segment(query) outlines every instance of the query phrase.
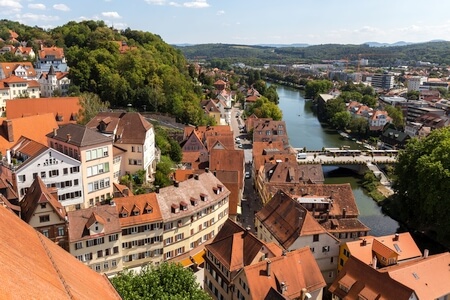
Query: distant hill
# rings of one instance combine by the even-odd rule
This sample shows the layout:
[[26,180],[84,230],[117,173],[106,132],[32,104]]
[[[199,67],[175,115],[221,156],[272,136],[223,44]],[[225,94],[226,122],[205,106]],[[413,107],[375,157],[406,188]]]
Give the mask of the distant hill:
[[437,64],[443,64],[450,65],[450,42],[437,40],[432,42],[422,43],[411,43],[402,41],[392,44],[387,44],[371,42],[360,45],[346,44],[348,45],[336,44],[310,45],[298,44],[280,46],[279,44],[257,45],[215,44],[204,44],[177,48],[189,59],[200,59],[208,61],[213,60],[221,60],[231,63],[242,63],[252,66],[261,66],[264,64],[286,64],[309,63],[320,63],[326,60],[341,60],[356,61],[359,57],[369,59],[370,64],[374,66],[396,66],[419,61],[425,61]]

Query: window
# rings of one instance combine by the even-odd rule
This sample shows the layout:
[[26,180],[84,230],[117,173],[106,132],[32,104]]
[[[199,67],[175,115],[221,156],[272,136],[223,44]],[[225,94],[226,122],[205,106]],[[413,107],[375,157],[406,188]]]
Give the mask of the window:
[[20,182],[21,183],[26,181],[26,176],[24,175],[19,175],[18,178],[18,182]]
[[83,246],[82,242],[76,242],[75,245],[75,250],[77,250],[83,248],[82,244]]
[[109,238],[109,242],[116,241],[118,240],[118,234],[112,234],[114,235],[110,235]]
[[330,246],[325,246],[322,248],[322,252],[329,252],[330,250]]
[[38,175],[38,173],[33,173],[33,179],[37,179],[36,178]]
[[48,238],[49,236],[49,230],[45,229],[43,231],[42,229],[42,234]]
[[318,242],[319,240],[319,235],[318,234],[314,234],[313,237],[313,242]]
[[50,216],[48,215],[43,215],[39,217],[40,223],[47,222],[51,221],[50,220]]
[[47,178],[46,177],[46,173],[47,172],[44,171],[40,172],[40,177],[43,179]]
[[99,258],[103,257],[103,251],[102,250],[98,250],[97,253],[97,257]]
[[64,227],[58,227],[58,236],[64,236],[65,230],[64,232]]
[[108,262],[104,262],[103,268],[105,269],[109,269],[109,263]]
[[68,175],[68,168],[63,168],[63,175]]
[[41,209],[45,209],[46,207],[46,203],[41,203],[40,206]]

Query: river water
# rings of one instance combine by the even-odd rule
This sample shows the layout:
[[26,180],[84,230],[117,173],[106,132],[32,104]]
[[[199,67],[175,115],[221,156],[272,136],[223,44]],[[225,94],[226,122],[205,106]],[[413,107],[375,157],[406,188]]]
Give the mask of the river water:
[[[343,138],[333,130],[329,130],[326,126],[321,124],[311,107],[312,103],[304,99],[300,91],[290,88],[278,85],[277,90],[280,99],[279,106],[283,113],[283,119],[286,123],[288,133],[291,146],[295,148],[301,148],[306,147],[307,150],[319,150],[323,147],[339,147],[343,145],[347,145],[354,149],[361,147],[353,141]],[[359,219],[367,226],[371,229],[370,234],[376,236],[388,235],[396,232],[399,227],[398,223],[394,220],[382,213],[381,209],[372,198],[366,195],[363,189],[358,185],[358,180],[352,172],[334,167],[327,166],[323,168],[325,179],[325,183],[350,183],[353,191],[360,214]]]

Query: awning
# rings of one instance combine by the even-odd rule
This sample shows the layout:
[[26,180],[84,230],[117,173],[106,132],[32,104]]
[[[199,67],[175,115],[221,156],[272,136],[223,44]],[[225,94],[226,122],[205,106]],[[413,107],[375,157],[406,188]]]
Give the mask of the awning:
[[188,267],[194,264],[194,262],[192,261],[190,257],[188,257],[184,259],[180,262],[179,263],[184,267]]
[[202,264],[203,262],[204,264],[204,260],[205,250],[203,250],[193,256],[193,261],[198,265]]

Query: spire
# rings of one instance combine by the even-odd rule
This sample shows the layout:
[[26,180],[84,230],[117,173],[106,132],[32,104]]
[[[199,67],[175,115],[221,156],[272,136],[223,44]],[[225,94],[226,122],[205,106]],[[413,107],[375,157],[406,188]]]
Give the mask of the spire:
[[53,67],[53,65],[51,65],[49,70],[48,75],[56,75],[56,73]]

